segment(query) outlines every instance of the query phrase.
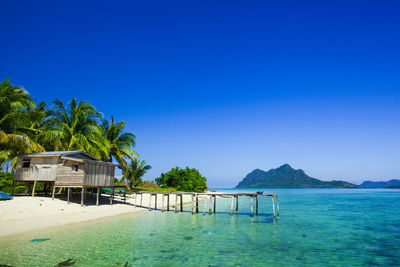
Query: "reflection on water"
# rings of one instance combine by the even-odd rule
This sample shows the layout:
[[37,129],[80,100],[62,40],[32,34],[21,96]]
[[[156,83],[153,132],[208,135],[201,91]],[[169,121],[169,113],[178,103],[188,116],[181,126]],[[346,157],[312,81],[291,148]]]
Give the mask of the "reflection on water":
[[[281,218],[273,220],[270,198],[260,199],[260,216],[249,217],[250,199],[240,198],[239,207],[239,215],[230,216],[230,199],[218,199],[217,204],[218,213],[214,215],[191,214],[191,207],[186,207],[186,212],[176,214],[172,212],[153,212],[142,215],[123,216],[115,218],[22,235],[9,239],[0,239],[0,264],[15,266],[186,266],[229,266],[282,265],[286,266],[303,265],[326,265],[349,266],[382,265],[400,265],[400,190],[356,190],[340,189],[272,190],[262,189],[267,193],[279,193]],[[34,239],[49,238],[43,242],[29,242]]]

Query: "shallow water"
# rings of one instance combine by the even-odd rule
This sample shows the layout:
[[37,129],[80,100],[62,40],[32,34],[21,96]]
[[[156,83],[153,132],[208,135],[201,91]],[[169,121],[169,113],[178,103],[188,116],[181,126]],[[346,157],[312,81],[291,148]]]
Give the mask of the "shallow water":
[[[122,216],[114,218],[26,234],[0,240],[0,264],[15,266],[53,266],[70,259],[74,266],[266,266],[322,266],[330,265],[343,266],[365,266],[371,265],[400,266],[400,190],[328,189],[262,189],[266,193],[279,193],[280,215],[279,219],[274,220],[272,215],[271,198],[260,198],[260,216],[249,217],[250,206],[248,198],[240,197],[239,216],[230,216],[230,200],[217,199],[217,214],[209,215],[200,213],[193,216],[190,211],[191,207],[185,207],[186,212],[176,214],[172,212],[153,212],[142,215]],[[29,242],[34,238],[50,238],[42,242]]]

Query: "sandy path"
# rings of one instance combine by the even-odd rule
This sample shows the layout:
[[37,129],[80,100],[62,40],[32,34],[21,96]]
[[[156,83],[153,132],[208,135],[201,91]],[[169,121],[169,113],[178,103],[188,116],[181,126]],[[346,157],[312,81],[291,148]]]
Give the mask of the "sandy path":
[[[141,212],[148,210],[148,208],[137,207],[133,206],[134,200],[131,198],[124,203],[116,198],[113,205],[109,205],[109,198],[104,196],[99,207],[95,205],[95,196],[88,197],[84,207],[80,207],[80,200],[77,194],[68,205],[64,198],[55,198],[53,201],[50,197],[38,196],[34,197],[26,196],[19,196],[15,197],[11,200],[4,201],[0,201],[0,237],[22,233],[50,227],[59,226],[102,218],[112,216],[123,214]],[[149,201],[149,194],[143,194],[143,206],[148,207]],[[170,201],[170,205],[175,205],[175,196],[171,194]],[[184,203],[190,202],[192,197],[184,195]],[[161,194],[158,197],[158,208],[161,208]],[[154,207],[154,196],[152,202],[152,207]]]

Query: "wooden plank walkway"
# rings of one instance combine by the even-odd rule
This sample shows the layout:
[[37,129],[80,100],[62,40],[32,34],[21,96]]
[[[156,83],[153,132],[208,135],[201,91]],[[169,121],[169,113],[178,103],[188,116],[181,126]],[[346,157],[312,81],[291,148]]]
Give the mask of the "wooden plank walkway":
[[[154,195],[154,209],[157,210],[157,203],[158,195],[161,195],[162,200],[161,209],[162,213],[165,209],[169,212],[170,208],[170,199],[171,195],[175,195],[175,203],[174,208],[176,214],[178,211],[178,201],[180,211],[183,212],[183,195],[191,195],[192,213],[193,215],[199,212],[199,201],[204,199],[203,215],[205,215],[207,207],[207,202],[209,202],[208,207],[208,214],[216,213],[216,208],[217,198],[231,198],[230,213],[233,216],[234,208],[234,202],[235,204],[235,214],[238,215],[239,205],[239,197],[250,197],[250,216],[253,216],[253,198],[255,198],[255,214],[259,215],[259,197],[271,197],[273,217],[279,216],[279,209],[278,194],[264,194],[260,192],[252,193],[235,193],[213,192],[202,193],[186,192],[167,192],[145,191],[133,191],[135,201],[133,205],[138,206],[143,207],[143,194],[149,194],[150,196],[149,206],[148,207],[150,212],[152,208],[152,200]],[[138,197],[140,194],[140,204],[138,205]],[[167,202],[165,206],[165,197]]]

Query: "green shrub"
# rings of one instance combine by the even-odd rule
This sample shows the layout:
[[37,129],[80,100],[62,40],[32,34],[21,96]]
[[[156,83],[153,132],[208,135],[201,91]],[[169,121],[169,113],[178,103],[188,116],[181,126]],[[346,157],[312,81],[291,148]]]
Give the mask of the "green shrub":
[[178,191],[191,192],[202,192],[207,189],[206,178],[201,176],[200,172],[196,169],[187,167],[184,169],[177,167],[172,169],[166,173],[162,173],[160,178],[155,179],[156,183],[163,188],[170,187],[176,188]]

